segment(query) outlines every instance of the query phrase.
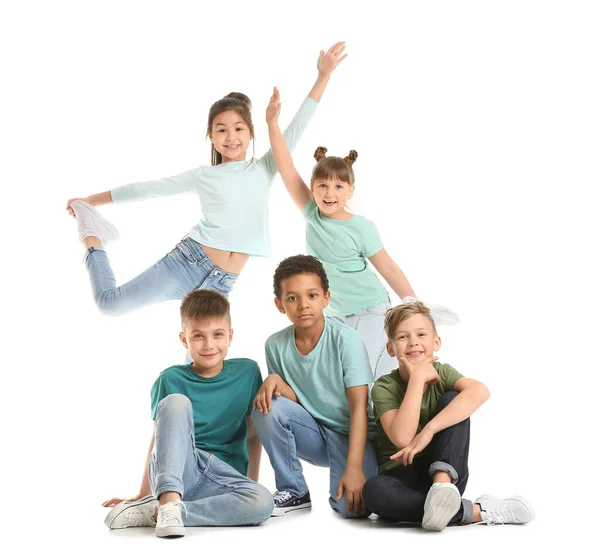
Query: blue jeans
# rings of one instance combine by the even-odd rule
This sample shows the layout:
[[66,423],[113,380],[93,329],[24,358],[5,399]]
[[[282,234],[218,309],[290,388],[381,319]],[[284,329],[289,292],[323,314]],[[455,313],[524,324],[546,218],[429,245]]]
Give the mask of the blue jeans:
[[[272,409],[266,415],[255,409],[252,413],[252,422],[268,455],[275,474],[277,491],[288,491],[300,497],[309,490],[302,473],[300,458],[316,466],[330,467],[330,505],[334,511],[346,517],[355,517],[347,512],[346,494],[337,502],[336,497],[338,483],[346,468],[349,446],[349,436],[334,431],[317,422],[302,406],[284,397],[278,397],[272,399]],[[375,443],[367,440],[364,457],[363,470],[367,480],[378,472]]]
[[149,462],[149,479],[153,494],[158,498],[163,492],[176,492],[180,494],[187,510],[184,520],[184,526],[220,526],[257,525],[270,517],[273,509],[273,498],[267,489],[246,477],[214,455],[195,448],[195,441],[192,404],[186,395],[171,394],[160,401],[157,408],[156,419],[155,444]]
[[233,287],[238,275],[226,272],[215,266],[203,250],[200,244],[187,236],[173,250],[147,270],[125,284],[118,287],[104,247],[98,246],[88,248],[84,261],[89,273],[94,298],[101,311],[108,315],[121,315],[146,305],[163,302],[167,300],[183,298],[188,292],[199,288],[212,289],[220,292],[227,296]]

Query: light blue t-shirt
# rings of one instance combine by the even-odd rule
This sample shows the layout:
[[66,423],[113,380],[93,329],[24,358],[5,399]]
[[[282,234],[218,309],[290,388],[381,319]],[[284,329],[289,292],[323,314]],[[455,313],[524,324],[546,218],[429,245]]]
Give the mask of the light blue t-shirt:
[[[228,251],[246,253],[255,256],[270,256],[270,239],[268,229],[268,198],[271,184],[277,171],[272,151],[270,149],[262,158],[247,161],[222,163],[216,166],[204,166],[156,181],[134,183],[111,190],[112,200],[116,203],[130,202],[194,191],[199,196],[204,218],[190,230],[188,235],[197,242],[208,247]],[[318,103],[311,98],[306,98],[296,115],[283,134],[288,148],[293,150],[318,107]]]
[[[369,385],[373,383],[373,375],[365,347],[360,336],[355,330],[336,319],[326,317],[323,332],[315,348],[307,356],[300,354],[295,343],[295,327],[292,325],[270,336],[265,345],[268,374],[277,373],[294,391],[300,403],[313,418],[332,430],[342,434],[349,434],[350,422],[350,409],[346,392],[347,388],[362,385]],[[376,430],[370,400],[368,400],[369,438],[375,440]]]
[[209,378],[203,378],[193,371],[191,364],[170,367],[163,371],[154,383],[151,392],[152,419],[155,420],[159,402],[169,394],[182,394],[187,396],[192,403],[194,426],[195,446],[199,449],[213,454],[230,465],[243,475],[247,477],[249,459],[247,441],[247,417],[251,414],[253,401],[262,382],[259,366],[254,360],[239,358],[224,361],[222,371],[216,376]]
[[331,298],[325,313],[331,316],[340,317],[362,312],[367,308],[388,301],[388,293],[379,279],[370,268],[366,258],[374,255],[382,249],[383,245],[374,223],[361,216],[356,215],[346,220],[335,220],[321,215],[312,196],[303,209],[303,214],[306,220],[306,241],[307,251],[321,261],[326,271],[330,286]]

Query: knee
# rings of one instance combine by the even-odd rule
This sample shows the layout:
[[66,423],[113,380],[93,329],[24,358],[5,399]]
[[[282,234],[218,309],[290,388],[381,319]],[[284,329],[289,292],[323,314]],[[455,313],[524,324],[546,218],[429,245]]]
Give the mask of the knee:
[[100,295],[96,300],[96,304],[98,308],[102,315],[110,317],[116,317],[124,314],[123,309],[119,306],[112,290],[107,290]]
[[265,414],[256,409],[252,411],[251,416],[253,424],[259,435],[261,430],[268,429],[275,425],[279,425],[283,424],[288,416],[286,412],[291,402],[290,400],[284,397],[272,398],[272,403],[271,410]]
[[192,405],[190,400],[186,395],[180,394],[170,394],[163,398],[159,403],[157,409],[157,416],[166,414],[175,416],[190,415],[192,414]]
[[380,497],[389,494],[389,489],[385,483],[385,478],[381,476],[374,476],[366,481],[365,485],[363,486],[362,493],[363,500],[368,510],[377,513],[380,509],[379,505],[380,503]]
[[263,523],[265,521],[271,516],[274,508],[274,504],[273,497],[269,491],[265,488],[257,484],[255,504],[256,502],[257,520],[257,524]]

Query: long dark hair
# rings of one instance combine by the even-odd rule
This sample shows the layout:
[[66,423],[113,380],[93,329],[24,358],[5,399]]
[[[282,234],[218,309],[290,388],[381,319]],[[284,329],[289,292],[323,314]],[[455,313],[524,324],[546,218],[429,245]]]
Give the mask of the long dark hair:
[[[211,134],[214,119],[220,114],[227,111],[234,111],[239,114],[242,119],[249,128],[253,142],[253,158],[254,156],[254,128],[251,115],[251,101],[244,93],[232,92],[227,95],[213,104],[209,111],[207,131],[207,137]],[[222,156],[215,148],[213,143],[211,150],[211,165],[215,166],[222,163]]]

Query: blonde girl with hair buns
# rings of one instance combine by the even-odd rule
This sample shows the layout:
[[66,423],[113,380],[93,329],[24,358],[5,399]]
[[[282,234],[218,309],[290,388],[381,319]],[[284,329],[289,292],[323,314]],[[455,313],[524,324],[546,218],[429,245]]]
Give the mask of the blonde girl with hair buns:
[[[275,88],[266,112],[270,140],[277,168],[293,201],[302,212],[306,221],[306,250],[323,263],[331,288],[331,298],[326,311],[328,315],[338,318],[359,332],[367,349],[372,370],[376,378],[397,368],[397,363],[386,351],[387,339],[384,332],[384,317],[391,304],[386,289],[369,266],[367,259],[403,301],[415,299],[415,292],[401,269],[385,250],[374,223],[361,216],[350,213],[345,207],[355,191],[355,179],[353,165],[359,155],[353,149],[346,157],[326,156],[327,148],[318,147],[314,156],[317,161],[308,187],[297,171],[278,125],[281,104],[279,91]],[[439,311],[436,321],[447,324],[456,322],[457,318],[451,311],[438,305],[431,312]]]
[[[84,261],[90,277],[94,299],[102,312],[109,315],[121,315],[146,305],[172,299],[180,299],[189,291],[199,288],[215,289],[227,296],[250,256],[268,256],[270,252],[267,209],[270,186],[277,171],[271,149],[262,158],[246,160],[248,148],[254,137],[250,99],[241,93],[231,93],[212,105],[209,113],[207,134],[212,144],[211,166],[203,166],[163,179],[131,184],[83,198],[69,199],[66,210],[77,219],[80,240],[86,250]],[[118,237],[117,230],[94,207],[104,204],[132,202],[182,193],[194,190],[200,199],[203,217],[173,250],[147,270],[125,284],[118,287],[104,246]],[[286,149],[294,148],[314,114],[333,71],[345,57],[343,42],[338,42],[326,52],[321,51],[317,62],[318,78],[283,136]]]

